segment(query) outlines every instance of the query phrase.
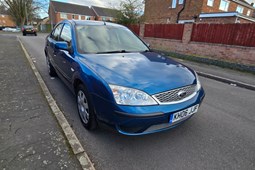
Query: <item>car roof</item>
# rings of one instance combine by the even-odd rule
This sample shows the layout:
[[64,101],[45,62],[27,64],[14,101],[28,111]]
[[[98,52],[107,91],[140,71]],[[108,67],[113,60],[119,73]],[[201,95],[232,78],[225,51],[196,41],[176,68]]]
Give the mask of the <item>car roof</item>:
[[93,26],[108,25],[108,26],[119,27],[123,28],[124,26],[117,24],[109,22],[100,21],[84,20],[65,20],[62,22],[69,22],[73,24],[74,25],[78,25],[87,26],[85,25]]

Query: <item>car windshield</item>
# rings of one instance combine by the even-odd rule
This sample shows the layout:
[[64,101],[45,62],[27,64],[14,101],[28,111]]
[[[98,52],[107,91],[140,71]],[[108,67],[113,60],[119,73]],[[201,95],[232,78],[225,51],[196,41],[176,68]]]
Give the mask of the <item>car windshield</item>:
[[127,28],[123,27],[119,27],[106,25],[98,26],[91,26],[93,25],[86,26],[78,25],[77,27],[76,25],[77,39],[78,45],[77,45],[79,53],[116,53],[121,52],[119,53],[128,52],[140,52],[147,51],[149,50],[147,46],[129,30]]

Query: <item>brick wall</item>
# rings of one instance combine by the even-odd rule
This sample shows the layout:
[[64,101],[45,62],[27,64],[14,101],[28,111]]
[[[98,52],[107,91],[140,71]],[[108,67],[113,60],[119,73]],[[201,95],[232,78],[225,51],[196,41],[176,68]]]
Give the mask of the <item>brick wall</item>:
[[[203,0],[202,11],[204,13],[219,12],[226,12],[219,9],[219,8],[221,0],[214,0],[214,2],[213,7],[207,5],[207,0]],[[242,6],[244,8],[243,13],[245,15],[246,15],[249,9],[250,8],[248,8],[237,3],[232,1],[230,1],[228,12],[232,12],[236,11],[237,6]],[[251,16],[253,15],[253,10],[250,9],[251,11],[250,17]]]
[[[177,13],[182,9],[182,5],[178,5],[177,3],[177,7],[173,9],[171,8],[172,0],[160,0],[160,2],[157,0],[146,0],[145,3],[145,14],[144,12],[145,22],[148,23],[158,23],[156,24],[165,23],[176,23],[177,17]],[[186,0],[188,1],[190,0]]]
[[114,22],[116,21],[116,19],[111,17],[106,17],[98,16],[100,17],[96,17],[96,20],[100,21],[104,21],[102,20],[105,19],[105,21],[109,21]]
[[[56,24],[61,21],[65,19],[60,17],[60,13],[59,12],[54,15],[55,21],[54,25],[55,24]],[[74,19],[77,20],[79,19],[79,15],[75,14],[67,14],[67,19],[69,20],[73,19],[73,15],[74,15]],[[95,20],[95,16],[90,16],[90,20]],[[81,18],[81,20],[85,20],[85,16],[82,15]]]
[[0,26],[6,26],[13,27],[17,25],[15,23],[9,15],[4,15],[0,14]]
[[[145,0],[145,11],[144,13],[145,23],[159,24],[164,23],[176,23],[177,17],[178,12],[183,8],[183,5],[179,5],[177,0],[177,7],[175,8],[171,8],[172,0],[159,0],[149,0]],[[179,19],[182,20],[191,20],[199,16],[199,14],[203,13],[220,12],[226,12],[219,9],[220,3],[221,0],[214,0],[214,2],[213,7],[207,6],[207,0],[186,0],[186,3],[185,8],[181,14]],[[242,6],[236,2],[230,1],[228,12],[231,12],[236,11],[237,5]],[[249,8],[243,6],[244,9],[242,14],[246,15]],[[254,15],[253,14],[253,10],[251,10],[251,12],[250,16]]]
[[198,17],[201,12],[203,4],[203,0],[187,0],[186,3],[184,11],[182,12],[180,16],[180,20],[191,20],[195,18],[196,17]]
[[175,40],[167,39],[153,38],[143,37],[144,33],[144,25],[141,25],[140,30],[140,35],[144,40],[145,42],[150,44],[152,48],[160,50],[169,51],[170,51],[183,54],[192,55],[211,58],[213,59],[224,60],[232,62],[235,62],[248,65],[255,65],[255,47],[248,47],[228,45],[207,43],[193,42],[189,41],[191,40],[192,24],[185,24],[184,28],[184,32],[182,40]]

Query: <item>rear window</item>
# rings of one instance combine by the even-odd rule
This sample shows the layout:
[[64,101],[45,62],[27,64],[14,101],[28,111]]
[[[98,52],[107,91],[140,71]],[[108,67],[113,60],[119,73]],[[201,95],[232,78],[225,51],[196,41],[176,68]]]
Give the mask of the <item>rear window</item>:
[[24,26],[24,28],[33,28],[33,26]]

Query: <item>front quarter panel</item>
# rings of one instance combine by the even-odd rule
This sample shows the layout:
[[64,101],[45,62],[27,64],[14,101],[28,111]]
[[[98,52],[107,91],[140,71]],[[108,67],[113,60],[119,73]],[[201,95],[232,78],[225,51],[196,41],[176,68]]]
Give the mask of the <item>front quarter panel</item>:
[[110,88],[107,82],[103,79],[91,69],[90,70],[89,63],[84,62],[85,59],[83,57],[83,61],[80,61],[78,58],[78,66],[77,71],[74,75],[73,80],[73,84],[76,79],[80,79],[84,84],[89,92],[91,96],[93,96],[95,95],[106,100],[113,101],[114,99]]

